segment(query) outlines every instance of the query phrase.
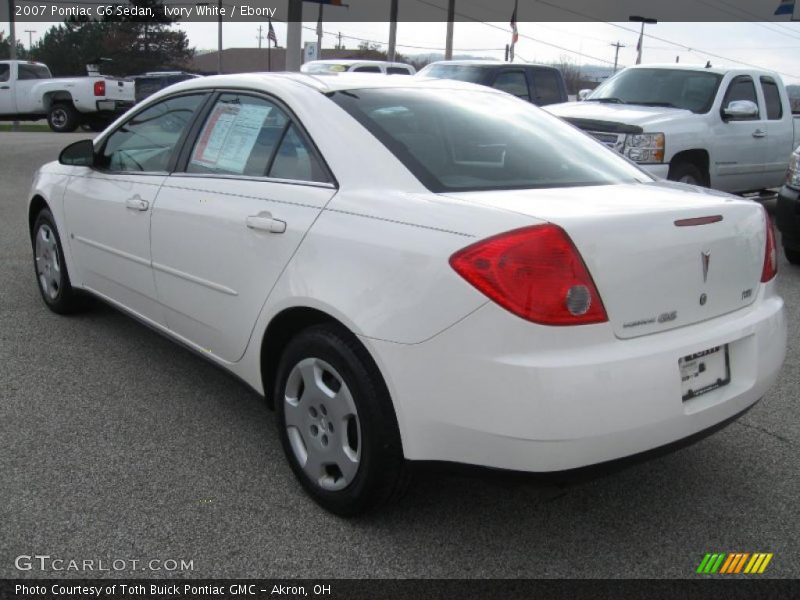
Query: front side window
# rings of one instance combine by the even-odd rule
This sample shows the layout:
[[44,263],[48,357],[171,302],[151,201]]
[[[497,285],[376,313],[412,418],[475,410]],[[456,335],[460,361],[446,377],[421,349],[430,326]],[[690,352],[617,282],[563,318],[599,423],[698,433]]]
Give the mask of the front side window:
[[638,168],[569,125],[531,105],[501,94],[477,91],[453,90],[445,94],[435,90],[414,89],[358,89],[330,94],[330,98],[358,121],[385,146],[432,192],[444,192],[565,187],[648,181],[653,179]]
[[177,143],[204,99],[204,93],[171,98],[157,103],[138,113],[116,130],[107,139],[100,154],[99,167],[111,171],[165,172]]
[[[722,104],[723,111],[732,101],[742,101],[744,100],[752,102],[758,106],[755,86],[750,76],[738,76],[733,79],[729,86]],[[757,115],[743,120],[756,120],[759,118]]]
[[768,77],[761,77],[761,84],[767,111],[767,118],[770,120],[779,120],[783,118],[782,104],[778,86],[772,78]]
[[525,74],[521,71],[507,71],[499,74],[496,78],[492,87],[510,94],[522,99],[530,101],[528,86]]
[[9,66],[10,65],[4,64],[0,64],[0,82],[5,82],[9,80],[10,71]]
[[186,169],[188,173],[232,175],[242,175],[248,177],[268,177],[301,181],[327,181],[324,171],[312,151],[286,113],[273,103],[263,98],[246,95],[228,93],[221,96],[211,111],[196,141]]
[[19,64],[19,80],[48,79],[52,77],[48,68],[44,65],[32,64]]
[[706,71],[682,69],[630,68],[622,71],[599,86],[586,100],[595,102],[669,107],[689,110],[695,113],[707,113],[712,107],[717,91],[722,80],[722,75]]

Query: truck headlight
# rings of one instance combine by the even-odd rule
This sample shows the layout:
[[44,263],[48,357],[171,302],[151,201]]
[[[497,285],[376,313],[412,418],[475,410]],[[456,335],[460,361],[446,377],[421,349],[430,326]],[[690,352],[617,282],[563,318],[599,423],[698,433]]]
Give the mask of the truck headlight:
[[632,134],[627,136],[624,148],[624,155],[630,159],[638,163],[662,163],[664,159],[665,137],[663,133],[646,133],[644,134]]
[[800,189],[800,153],[796,152],[791,155],[785,183],[789,186]]

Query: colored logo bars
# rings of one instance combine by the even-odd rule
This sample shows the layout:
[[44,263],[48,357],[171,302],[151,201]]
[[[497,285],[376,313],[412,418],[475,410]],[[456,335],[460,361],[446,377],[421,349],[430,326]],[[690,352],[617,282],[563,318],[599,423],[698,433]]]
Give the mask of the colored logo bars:
[[702,560],[695,572],[701,574],[763,574],[774,555],[770,553],[707,553]]

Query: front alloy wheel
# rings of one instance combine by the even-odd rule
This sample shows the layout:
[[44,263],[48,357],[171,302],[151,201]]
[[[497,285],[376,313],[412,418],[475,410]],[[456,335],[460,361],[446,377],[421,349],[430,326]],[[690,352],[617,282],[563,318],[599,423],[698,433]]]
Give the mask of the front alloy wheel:
[[49,224],[42,223],[37,231],[35,242],[35,264],[41,292],[46,299],[53,301],[57,300],[62,284],[62,274],[58,248],[55,235]]

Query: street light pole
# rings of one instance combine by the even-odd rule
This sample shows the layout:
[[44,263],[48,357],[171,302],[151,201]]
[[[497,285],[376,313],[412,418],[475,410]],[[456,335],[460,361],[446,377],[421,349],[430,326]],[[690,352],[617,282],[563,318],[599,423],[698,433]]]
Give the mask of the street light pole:
[[222,0],[218,0],[218,74],[223,74],[223,60],[222,56],[223,46],[223,23],[222,4]]
[[637,65],[641,63],[643,51],[643,42],[644,30],[645,24],[657,24],[658,22],[656,19],[634,15],[629,17],[629,21],[633,22],[637,22],[641,23],[641,27],[639,41],[637,45],[637,50],[638,50],[636,62]]
[[447,12],[447,28],[446,37],[445,60],[451,60],[453,52],[453,37],[454,29],[455,7],[455,0],[449,0]]
[[[15,22],[14,18],[15,14],[15,5],[14,0],[8,0],[9,20],[9,32],[10,36],[9,53],[10,60],[14,60],[17,58],[16,47],[16,43]],[[13,120],[11,127],[11,131],[18,131],[20,122],[17,120]]]
[[397,29],[398,7],[398,0],[391,0],[390,5],[390,21],[389,40],[387,57],[389,61],[395,61],[396,55],[396,35]]

